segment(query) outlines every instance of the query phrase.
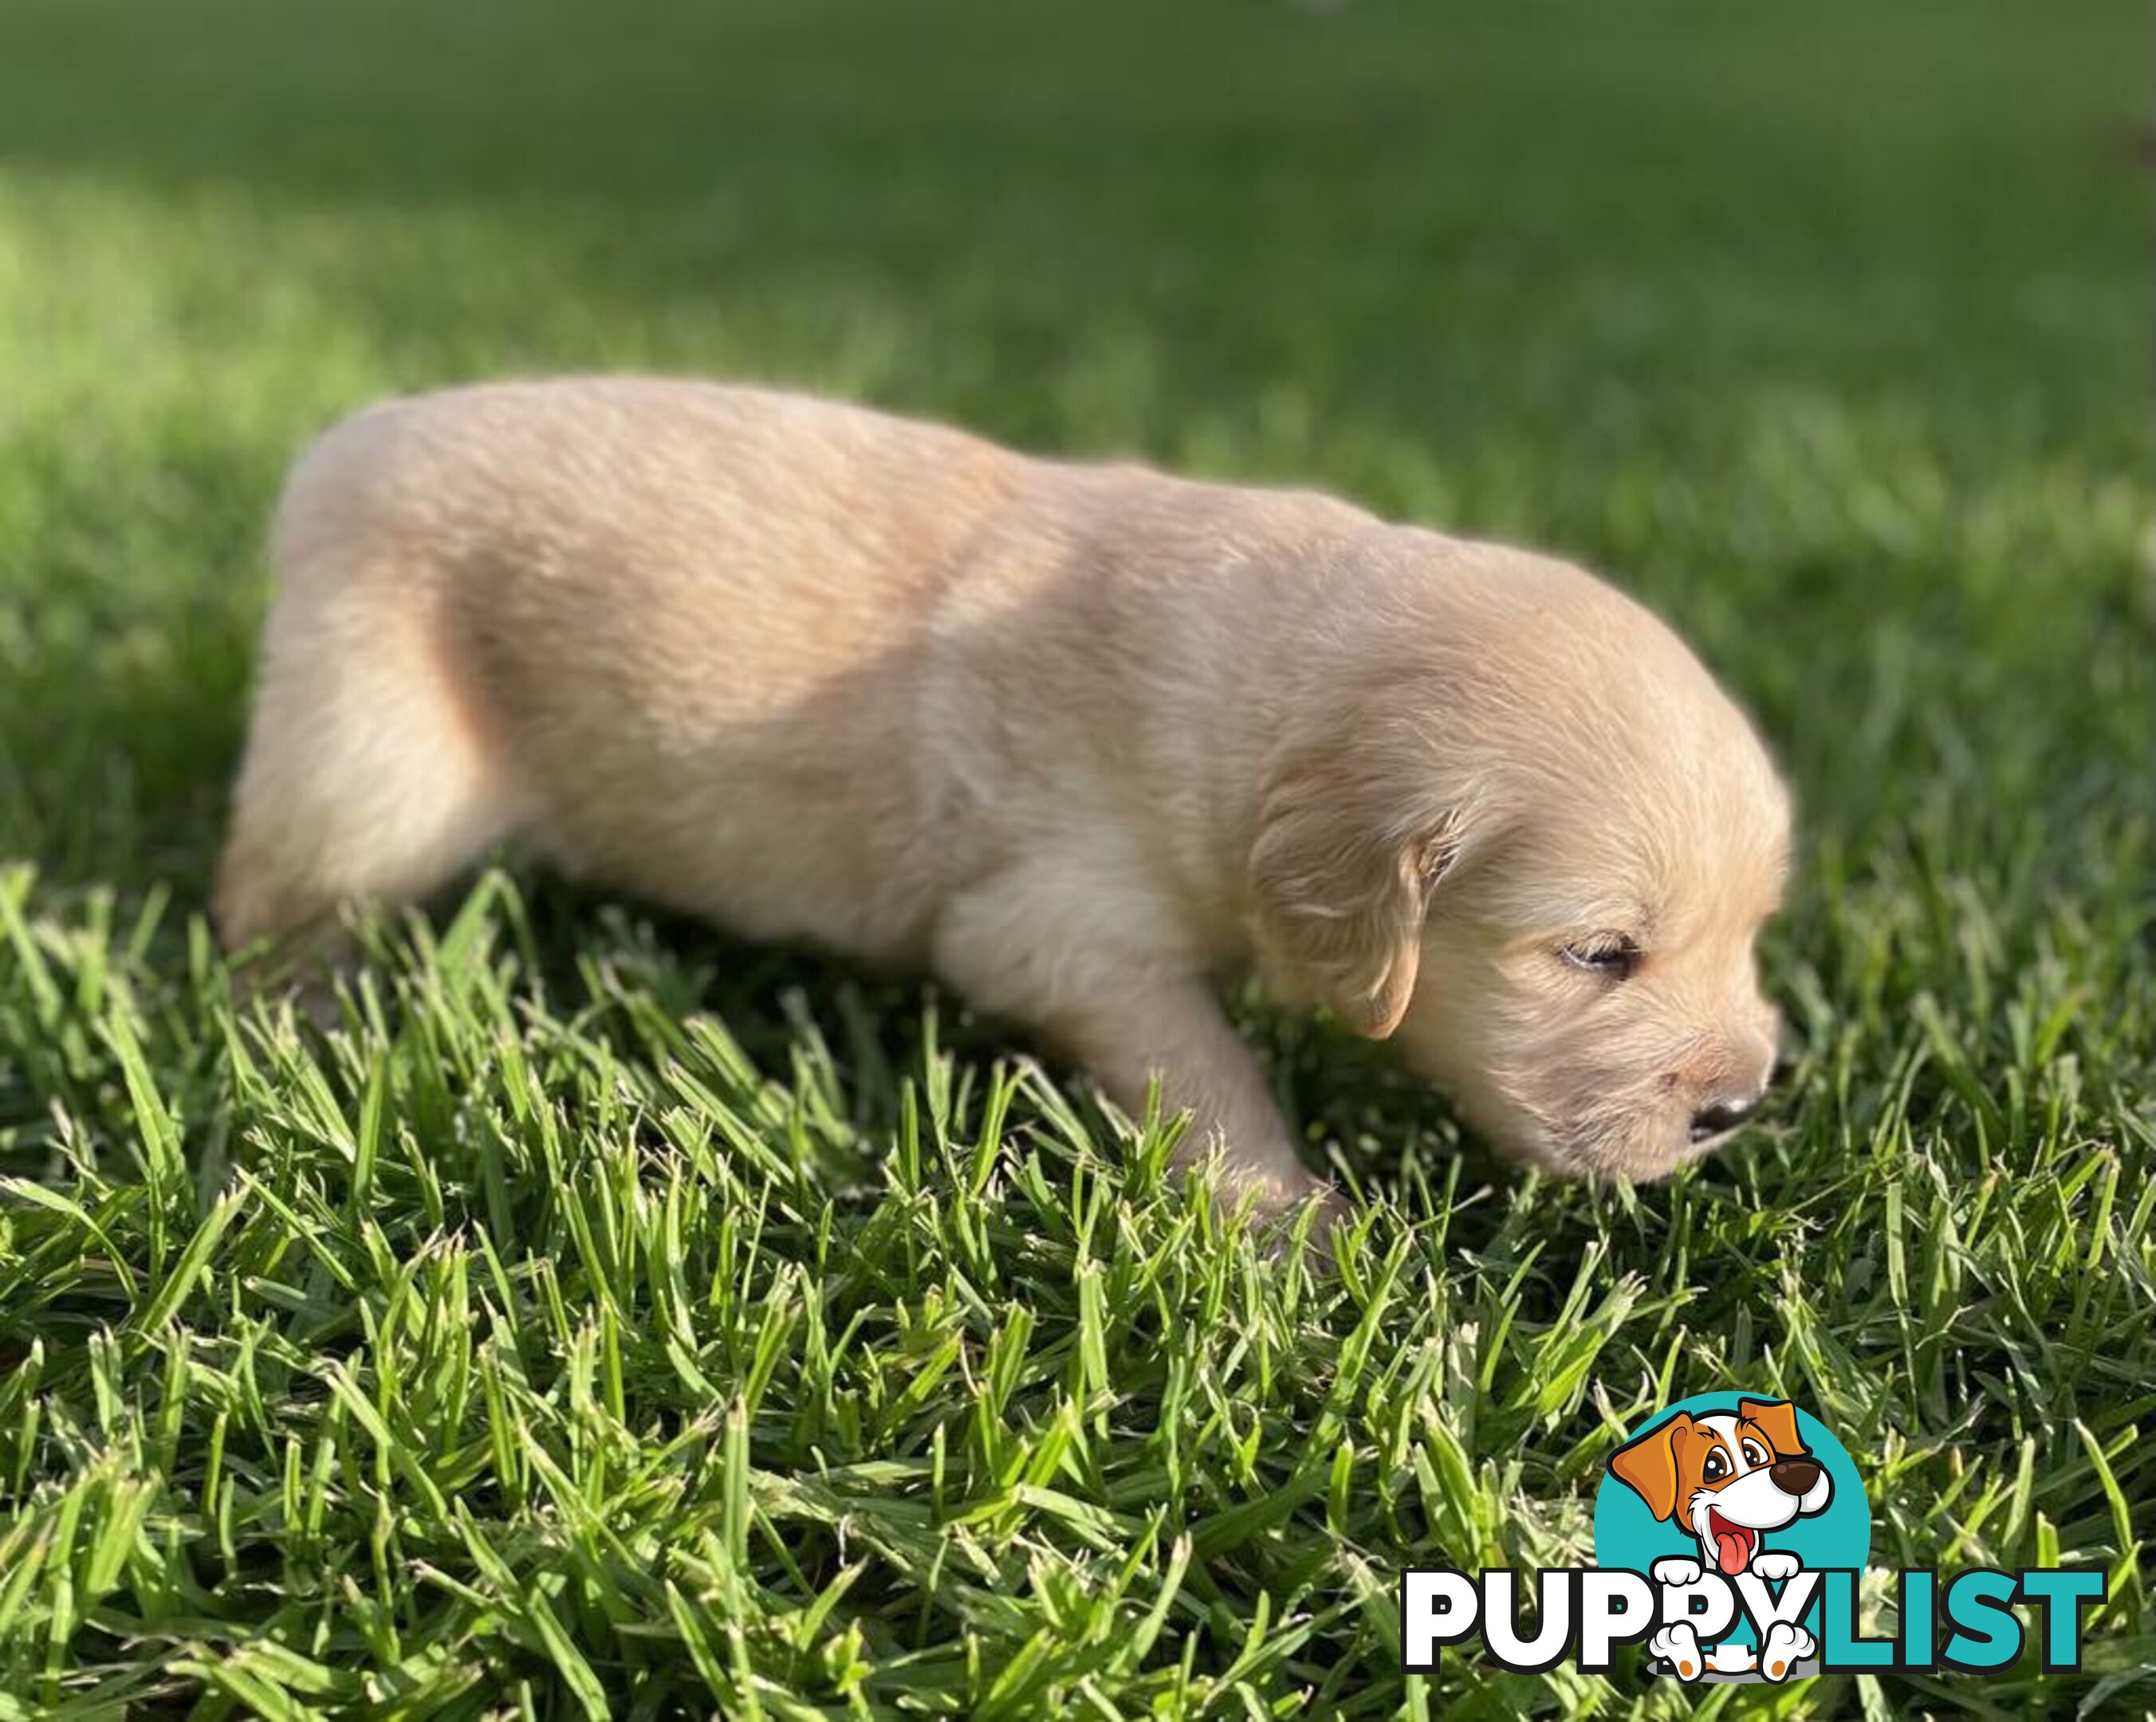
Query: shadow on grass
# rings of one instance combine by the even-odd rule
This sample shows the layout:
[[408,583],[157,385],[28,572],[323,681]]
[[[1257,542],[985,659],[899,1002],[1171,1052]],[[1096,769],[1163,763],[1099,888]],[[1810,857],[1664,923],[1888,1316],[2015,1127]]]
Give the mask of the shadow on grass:
[[[1029,1063],[1087,1120],[1096,1145],[1112,1140],[1106,1117],[1086,1075],[1055,1047],[1008,1018],[978,1013],[919,974],[869,969],[803,946],[742,941],[701,922],[590,890],[543,870],[521,869],[481,885],[509,910],[488,909],[489,924],[505,941],[512,922],[531,935],[524,985],[536,987],[557,1017],[580,1018],[588,1002],[610,991],[644,1002],[671,1023],[713,1017],[767,1081],[841,1098],[866,1171],[888,1151],[901,1129],[906,1088],[919,1092],[935,1056],[952,1058],[960,1089],[978,1096],[979,1079],[991,1065]],[[1265,1063],[1284,1109],[1301,1129],[1305,1163],[1393,1205],[1411,1222],[1442,1218],[1445,1250],[1507,1268],[1522,1263],[1523,1236],[1551,1266],[1524,1288],[1522,1310],[1546,1320],[1563,1301],[1575,1264],[1609,1233],[1609,1218],[1588,1186],[1546,1181],[1523,1226],[1517,1188],[1525,1175],[1456,1124],[1447,1103],[1385,1048],[1352,1035],[1327,1021],[1270,1005],[1245,987],[1227,1000],[1239,1028]],[[1723,1166],[1711,1162],[1691,1174],[1697,1200],[1739,1201],[1749,1154]],[[1650,1261],[1667,1202],[1650,1189],[1626,1204]],[[617,1055],[635,1061],[651,1057],[649,1038],[625,1022],[597,1032]],[[458,910],[454,891],[436,903],[428,920],[439,929]],[[1046,1125],[1028,1108],[1017,1119],[1022,1128]]]

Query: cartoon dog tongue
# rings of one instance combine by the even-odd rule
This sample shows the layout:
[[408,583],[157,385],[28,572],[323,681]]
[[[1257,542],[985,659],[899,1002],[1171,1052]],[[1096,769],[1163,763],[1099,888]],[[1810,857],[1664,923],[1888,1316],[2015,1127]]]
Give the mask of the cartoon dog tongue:
[[1716,1537],[1719,1567],[1724,1574],[1733,1576],[1745,1572],[1748,1565],[1749,1539],[1737,1530],[1722,1530]]

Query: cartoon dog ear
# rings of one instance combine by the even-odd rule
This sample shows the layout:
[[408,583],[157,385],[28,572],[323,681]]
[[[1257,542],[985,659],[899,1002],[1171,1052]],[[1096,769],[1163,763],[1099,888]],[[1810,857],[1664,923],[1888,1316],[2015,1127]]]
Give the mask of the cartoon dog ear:
[[1746,1399],[1740,1401],[1737,1411],[1741,1420],[1757,1425],[1767,1436],[1770,1446],[1778,1457],[1793,1457],[1809,1452],[1798,1430],[1794,1405],[1789,1402],[1762,1402]]
[[1294,753],[1278,761],[1266,784],[1248,869],[1256,940],[1266,967],[1279,983],[1306,1000],[1326,1004],[1357,1033],[1378,1040],[1391,1036],[1404,1015],[1417,981],[1424,919],[1432,894],[1460,853],[1463,823],[1457,813],[1415,804],[1387,763],[1392,751],[1380,741],[1348,741]]
[[1609,1472],[1639,1494],[1658,1521],[1671,1520],[1677,1504],[1679,1475],[1676,1449],[1679,1437],[1690,1432],[1693,1421],[1688,1413],[1681,1412],[1614,1453],[1607,1462]]

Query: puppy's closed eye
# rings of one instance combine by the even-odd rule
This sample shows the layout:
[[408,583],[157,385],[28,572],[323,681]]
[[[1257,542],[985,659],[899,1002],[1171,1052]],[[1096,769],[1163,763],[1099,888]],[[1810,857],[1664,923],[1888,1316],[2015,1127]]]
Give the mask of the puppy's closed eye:
[[1636,940],[1625,933],[1604,932],[1560,946],[1558,956],[1569,966],[1611,982],[1630,978],[1636,971],[1644,956]]

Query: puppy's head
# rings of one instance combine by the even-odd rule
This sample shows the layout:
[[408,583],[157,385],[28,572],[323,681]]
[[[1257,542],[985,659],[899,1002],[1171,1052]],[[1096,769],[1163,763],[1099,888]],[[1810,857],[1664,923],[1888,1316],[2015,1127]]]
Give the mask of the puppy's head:
[[1681,642],[1645,610],[1573,568],[1491,550],[1438,569],[1403,600],[1397,581],[1361,624],[1368,657],[1337,672],[1349,685],[1313,691],[1275,759],[1250,864],[1257,943],[1270,973],[1292,992],[1326,1003],[1360,1033],[1391,1038],[1500,1148],[1556,1171],[1651,1179],[1705,1153],[1758,1102],[1772,1066],[1778,1021],[1757,988],[1753,938],[1780,900],[1789,839],[1789,801],[1754,731]]

